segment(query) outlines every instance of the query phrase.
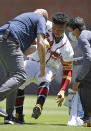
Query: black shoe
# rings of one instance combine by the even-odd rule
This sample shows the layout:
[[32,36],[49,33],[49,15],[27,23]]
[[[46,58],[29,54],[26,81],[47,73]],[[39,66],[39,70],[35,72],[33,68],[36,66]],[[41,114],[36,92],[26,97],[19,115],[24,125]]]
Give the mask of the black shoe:
[[11,125],[15,124],[14,119],[14,117],[10,116],[6,117],[4,119],[4,124],[13,124]]
[[89,121],[89,117],[87,116],[83,116],[85,117],[81,118],[84,122],[85,123]]
[[40,107],[36,105],[33,109],[32,117],[36,119],[40,117],[39,116],[41,115],[41,108]]
[[0,108],[0,116],[3,117],[7,117],[9,115],[7,113]]
[[20,116],[17,112],[15,119],[14,120],[15,123],[21,124],[25,124],[24,117],[25,116],[21,114]]
[[83,126],[87,127],[91,127],[91,117],[83,117],[82,119],[84,122]]

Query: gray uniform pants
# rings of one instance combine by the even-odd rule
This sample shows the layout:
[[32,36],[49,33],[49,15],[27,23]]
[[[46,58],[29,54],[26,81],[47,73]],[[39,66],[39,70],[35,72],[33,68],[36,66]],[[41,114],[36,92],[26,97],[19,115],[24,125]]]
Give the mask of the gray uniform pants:
[[[19,45],[11,35],[10,34],[6,40],[4,39],[0,36],[0,62],[2,65],[4,70],[7,75],[7,79],[0,87],[0,101],[7,97],[8,96],[9,98],[9,95],[13,97],[17,96],[15,95],[12,95],[12,93],[15,93],[16,94],[16,92],[19,86],[20,86],[25,82],[26,78],[26,74],[24,70],[24,62],[23,55],[22,53]],[[13,99],[13,102],[12,101],[11,99],[8,99],[10,104],[11,102],[12,104],[14,101]]]

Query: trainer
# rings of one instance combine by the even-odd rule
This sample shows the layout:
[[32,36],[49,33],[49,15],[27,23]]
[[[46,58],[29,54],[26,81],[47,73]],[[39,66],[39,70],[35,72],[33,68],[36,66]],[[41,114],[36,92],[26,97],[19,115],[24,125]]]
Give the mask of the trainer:
[[72,18],[68,24],[68,28],[67,26],[69,33],[70,31],[70,35],[69,35],[71,39],[73,39],[77,41],[78,39],[78,45],[81,47],[83,55],[83,63],[82,67],[79,72],[77,76],[76,81],[73,86],[73,90],[77,91],[79,87],[80,96],[82,104],[82,105],[84,112],[84,116],[83,121],[84,119],[84,124],[88,125],[86,126],[91,126],[91,31],[87,30],[86,29],[85,23],[83,19],[84,18],[77,17],[73,17],[75,18]]
[[[23,53],[26,55],[30,54],[29,49],[31,44],[34,42],[35,38],[37,38],[37,47],[38,53],[40,60],[40,72],[39,77],[40,77],[44,76],[45,72],[45,47],[43,43],[44,37],[45,37],[46,27],[46,22],[48,18],[48,14],[46,10],[42,9],[38,9],[33,12],[30,12],[22,14],[9,21],[8,22],[8,23],[1,27],[0,28],[0,60],[7,75],[7,80],[1,85],[0,90],[0,101],[7,97],[10,93],[14,92],[25,82],[26,78],[26,74],[24,70],[24,64]],[[7,116],[7,114],[0,109],[0,115],[5,116]]]

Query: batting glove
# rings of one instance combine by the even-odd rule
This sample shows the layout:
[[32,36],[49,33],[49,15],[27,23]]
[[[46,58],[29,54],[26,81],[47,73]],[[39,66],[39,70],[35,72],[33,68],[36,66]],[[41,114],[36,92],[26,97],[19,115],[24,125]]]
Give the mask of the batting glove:
[[60,90],[58,94],[57,95],[56,100],[58,104],[58,108],[60,106],[61,108],[62,104],[63,100],[64,102],[65,92],[64,90]]

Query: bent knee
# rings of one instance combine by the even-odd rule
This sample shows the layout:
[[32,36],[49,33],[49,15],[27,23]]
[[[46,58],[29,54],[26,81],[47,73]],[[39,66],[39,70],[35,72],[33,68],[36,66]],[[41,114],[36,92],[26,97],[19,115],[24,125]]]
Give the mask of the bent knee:
[[17,80],[18,80],[20,85],[24,84],[26,80],[27,76],[26,77],[26,73],[23,69],[22,71],[19,71],[17,75]]

